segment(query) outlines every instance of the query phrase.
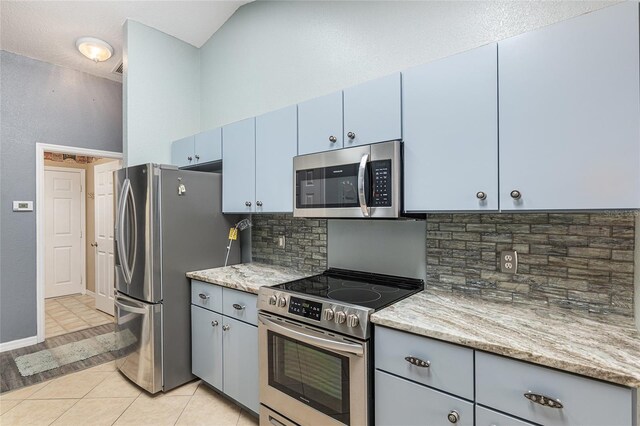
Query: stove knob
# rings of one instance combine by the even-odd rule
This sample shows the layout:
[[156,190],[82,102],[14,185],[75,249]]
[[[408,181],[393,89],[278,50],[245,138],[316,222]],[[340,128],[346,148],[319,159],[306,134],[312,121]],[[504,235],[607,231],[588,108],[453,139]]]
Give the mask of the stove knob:
[[352,328],[354,328],[358,326],[359,324],[359,320],[358,316],[354,314],[350,314],[347,318],[347,325]]
[[334,310],[330,308],[326,308],[323,312],[323,318],[328,321],[332,321],[334,317]]
[[346,315],[343,311],[339,311],[335,313],[335,322],[339,324],[341,324],[345,323],[346,319]]
[[275,295],[271,295],[273,296],[270,296],[268,301],[269,303],[269,305],[276,305],[277,301],[277,296]]
[[278,306],[281,307],[285,307],[287,303],[286,298],[284,297],[280,297],[278,300]]

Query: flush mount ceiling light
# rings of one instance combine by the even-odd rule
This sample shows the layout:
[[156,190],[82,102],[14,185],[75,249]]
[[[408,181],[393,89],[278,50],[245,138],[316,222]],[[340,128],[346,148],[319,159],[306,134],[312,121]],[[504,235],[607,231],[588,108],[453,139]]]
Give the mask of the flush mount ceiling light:
[[76,46],[83,55],[97,63],[108,60],[113,55],[113,49],[107,42],[93,37],[81,37],[76,42]]

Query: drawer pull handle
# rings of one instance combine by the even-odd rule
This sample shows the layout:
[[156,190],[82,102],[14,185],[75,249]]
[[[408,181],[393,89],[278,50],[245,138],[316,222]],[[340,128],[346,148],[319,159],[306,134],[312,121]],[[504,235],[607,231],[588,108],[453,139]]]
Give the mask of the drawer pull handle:
[[210,297],[209,295],[202,293],[199,294],[200,299],[204,300],[208,300]]
[[529,391],[524,394],[524,397],[528,399],[533,402],[546,407],[561,409],[565,406],[557,399],[552,398],[544,395],[535,393]]
[[245,305],[241,305],[241,304],[234,303],[232,306],[235,308],[233,309],[239,310],[243,310],[245,309]]
[[411,364],[419,367],[426,368],[430,367],[430,361],[425,361],[413,356],[408,356],[404,358],[404,359]]

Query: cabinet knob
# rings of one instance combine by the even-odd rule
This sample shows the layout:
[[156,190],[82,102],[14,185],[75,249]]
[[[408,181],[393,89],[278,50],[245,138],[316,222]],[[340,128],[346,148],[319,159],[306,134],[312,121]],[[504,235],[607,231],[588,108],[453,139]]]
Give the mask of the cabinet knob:
[[335,143],[337,140],[338,139],[334,136],[332,134],[329,138],[329,140],[331,143]]
[[476,197],[480,200],[486,200],[487,196],[486,192],[480,191],[476,193]]
[[193,158],[191,157],[193,156],[188,156],[187,158],[189,162],[191,162]]
[[222,328],[223,330],[224,331],[228,331],[230,328],[230,326],[225,324],[225,326],[224,324]]
[[201,159],[200,158],[200,157],[197,153],[195,156],[196,161],[197,160]]
[[519,200],[521,197],[521,192],[518,190],[513,190],[510,192],[510,196],[515,200]]
[[453,410],[448,413],[447,418],[450,423],[454,423],[454,424],[458,422],[460,418],[460,416],[458,412],[454,410]]
[[257,201],[256,204],[258,207],[262,207],[263,205],[264,204],[260,201]]
[[215,320],[211,322],[211,325],[214,327],[218,326],[219,324],[217,320]]
[[354,139],[356,135],[355,134],[354,132],[348,132],[347,135],[348,138],[352,140]]
[[245,204],[245,206],[249,207],[253,204],[249,201],[246,201]]

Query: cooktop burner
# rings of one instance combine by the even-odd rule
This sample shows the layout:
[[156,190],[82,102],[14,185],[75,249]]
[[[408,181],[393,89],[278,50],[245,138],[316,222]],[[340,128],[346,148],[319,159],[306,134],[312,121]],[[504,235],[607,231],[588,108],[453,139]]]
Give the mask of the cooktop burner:
[[400,277],[331,268],[322,274],[274,286],[271,288],[324,298],[338,302],[342,302],[378,310],[422,290],[424,286],[423,280]]

